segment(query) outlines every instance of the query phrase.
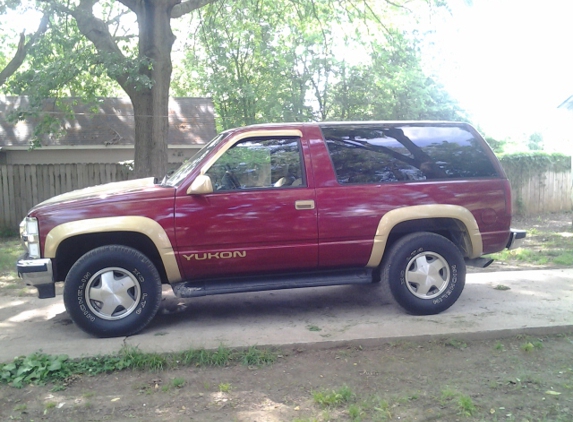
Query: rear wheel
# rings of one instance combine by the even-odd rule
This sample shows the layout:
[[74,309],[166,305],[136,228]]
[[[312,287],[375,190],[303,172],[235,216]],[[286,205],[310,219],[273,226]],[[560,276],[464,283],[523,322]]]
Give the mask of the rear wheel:
[[161,299],[161,280],[153,263],[144,255],[135,249],[119,245],[112,245],[97,248],[85,254],[72,266],[65,280],[64,293],[64,302],[68,313],[72,319],[80,328],[89,333],[101,337],[111,337],[132,335],[143,329],[154,317],[159,307]]
[[418,315],[427,315],[439,313],[447,309],[456,302],[464,288],[466,271],[464,259],[459,249],[450,241],[444,237],[434,233],[422,232],[407,235],[397,241],[385,255],[382,265],[382,282],[388,287],[397,303],[410,313]]

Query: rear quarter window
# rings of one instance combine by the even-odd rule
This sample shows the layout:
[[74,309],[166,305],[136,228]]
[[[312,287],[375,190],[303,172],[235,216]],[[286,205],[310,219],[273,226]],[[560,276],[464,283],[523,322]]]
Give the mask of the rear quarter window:
[[322,125],[322,129],[339,183],[343,184],[360,183],[381,183],[445,179],[487,178],[499,176],[484,149],[482,142],[477,134],[465,127],[453,125],[381,125],[377,126],[349,125]]

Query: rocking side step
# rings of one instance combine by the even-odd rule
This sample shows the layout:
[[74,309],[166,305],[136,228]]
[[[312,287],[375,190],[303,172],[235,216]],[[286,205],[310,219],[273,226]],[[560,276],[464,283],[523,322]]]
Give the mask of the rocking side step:
[[311,287],[356,284],[368,284],[373,282],[373,270],[366,268],[342,270],[295,274],[284,274],[218,279],[212,279],[192,281],[186,281],[172,285],[173,291],[176,296],[182,298],[188,298],[202,296],[234,293],[263,291]]

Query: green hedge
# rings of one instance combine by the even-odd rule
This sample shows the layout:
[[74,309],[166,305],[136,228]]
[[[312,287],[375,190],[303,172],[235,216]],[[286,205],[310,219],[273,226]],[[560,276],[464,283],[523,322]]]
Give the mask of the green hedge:
[[519,153],[507,154],[500,157],[500,161],[508,176],[513,181],[524,181],[547,172],[553,172],[558,173],[571,171],[571,157],[560,153],[529,152],[525,153]]

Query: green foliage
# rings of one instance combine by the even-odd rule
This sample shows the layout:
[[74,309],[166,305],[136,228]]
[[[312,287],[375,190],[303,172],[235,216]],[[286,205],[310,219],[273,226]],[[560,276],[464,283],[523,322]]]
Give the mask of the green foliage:
[[460,395],[458,399],[458,406],[460,414],[469,417],[473,416],[477,411],[477,409],[472,400],[470,396],[464,395]]
[[0,276],[7,275],[16,278],[17,276],[15,270],[15,264],[18,258],[23,252],[20,240],[12,238],[7,238],[3,239],[0,239]]
[[503,155],[500,159],[501,163],[509,177],[513,180],[527,180],[548,171],[559,172],[567,172],[571,170],[571,157],[560,153],[528,152],[530,153],[516,153]]
[[[65,123],[74,119],[73,106],[80,102],[95,106],[100,97],[115,96],[120,92],[118,85],[108,75],[113,77],[115,68],[130,69],[130,74],[137,75],[140,61],[119,60],[115,57],[105,57],[97,54],[94,45],[81,35],[73,19],[55,15],[48,30],[33,47],[29,52],[27,62],[13,77],[8,80],[4,88],[7,94],[27,96],[28,101],[9,115],[8,119],[14,122],[20,120],[29,119],[35,122],[31,146],[40,146],[46,137],[59,137],[65,133]],[[149,84],[149,81],[136,81],[136,75],[133,83]]]
[[20,388],[24,385],[34,383],[42,384],[49,380],[61,380],[70,375],[69,365],[66,364],[68,357],[67,355],[52,356],[40,353],[36,353],[29,356],[16,358],[12,363],[2,365],[0,368],[0,380],[4,383],[11,382],[14,387]]
[[491,137],[485,137],[485,139],[488,144],[494,152],[494,153],[498,154],[502,154],[504,151],[505,146],[507,142],[504,140],[497,140]]
[[230,383],[220,383],[218,387],[219,392],[225,393],[229,393],[232,389],[232,387]]
[[314,402],[323,407],[336,407],[348,403],[354,399],[354,394],[348,386],[344,386],[336,390],[328,390],[314,391],[312,394]]
[[207,95],[213,97],[221,129],[262,122],[287,121],[383,119],[425,119],[460,120],[460,109],[440,85],[426,76],[422,70],[416,41],[388,22],[382,23],[380,15],[389,21],[403,10],[378,4],[384,13],[374,14],[369,7],[357,8],[351,0],[345,0],[333,7],[331,0],[319,0],[311,2],[295,2],[288,0],[240,0],[214,3],[201,10],[194,25],[198,28],[192,42],[194,49],[189,51],[181,69],[177,69],[172,88],[176,95]]
[[[201,349],[197,350],[193,349],[179,353],[167,354],[145,353],[134,347],[124,347],[118,354],[77,359],[70,359],[65,355],[53,356],[42,353],[37,353],[24,357],[17,357],[10,363],[0,364],[0,383],[6,383],[18,388],[28,384],[44,384],[50,382],[63,382],[72,375],[95,375],[125,370],[143,370],[158,371],[186,366],[225,366],[238,363],[251,366],[259,366],[272,364],[276,359],[276,354],[268,350],[252,347],[245,351],[237,351],[222,346],[213,351]],[[186,383],[181,379],[174,379],[172,385],[178,389]]]
[[538,151],[543,149],[543,137],[541,133],[536,132],[532,134],[531,134],[528,141],[528,146],[529,150],[534,151]]
[[171,382],[171,385],[175,388],[180,388],[184,387],[186,383],[185,379],[179,377],[175,377]]
[[259,349],[253,346],[252,346],[242,354],[242,364],[246,366],[254,366],[259,367],[273,364],[276,360],[277,357],[275,353],[272,352],[267,349]]

